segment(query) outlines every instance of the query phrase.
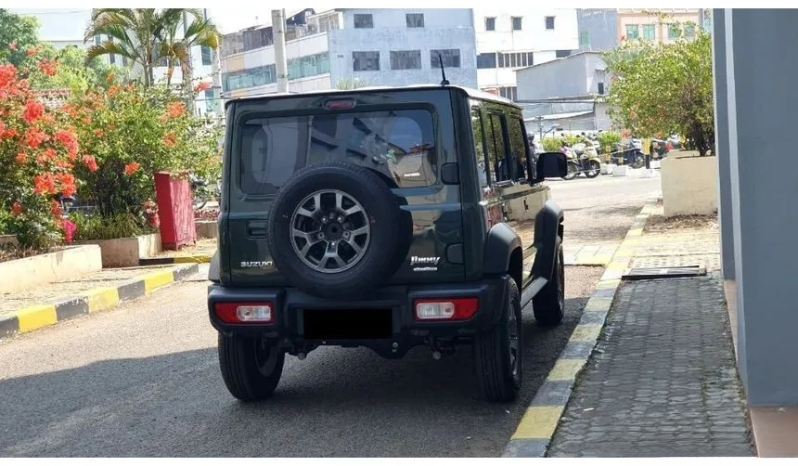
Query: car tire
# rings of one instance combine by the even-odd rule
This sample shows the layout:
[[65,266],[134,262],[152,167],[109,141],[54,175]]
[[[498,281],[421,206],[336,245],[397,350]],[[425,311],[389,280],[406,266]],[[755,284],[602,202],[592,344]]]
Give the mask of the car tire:
[[278,385],[282,375],[285,357],[285,353],[277,348],[274,344],[266,341],[262,338],[237,335],[227,336],[220,334],[218,340],[218,354],[221,372],[225,384],[229,392],[236,398],[245,402],[261,401],[270,397]]
[[[330,162],[311,166],[299,171],[287,181],[274,201],[267,223],[268,245],[277,268],[289,283],[310,294],[324,298],[361,297],[377,289],[391,278],[406,258],[413,237],[411,213],[401,209],[401,199],[392,192],[386,180],[370,169],[344,162]],[[311,232],[310,236],[304,237],[295,232]],[[339,270],[329,269],[330,259]],[[326,258],[332,251],[333,257]]]
[[564,274],[564,257],[562,245],[559,245],[555,260],[554,268],[551,279],[533,298],[533,310],[536,321],[543,326],[552,326],[560,324],[564,316],[564,283],[565,279]]
[[517,284],[512,278],[506,277],[507,289],[505,300],[502,304],[501,316],[498,324],[489,330],[479,333],[476,337],[474,348],[476,370],[481,394],[484,399],[491,402],[510,402],[515,400],[521,387],[523,372],[523,337],[522,316],[520,302],[520,294]]

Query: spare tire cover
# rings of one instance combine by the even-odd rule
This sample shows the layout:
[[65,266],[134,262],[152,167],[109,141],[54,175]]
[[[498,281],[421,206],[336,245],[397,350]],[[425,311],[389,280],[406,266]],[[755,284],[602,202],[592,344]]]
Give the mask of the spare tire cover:
[[362,296],[389,280],[406,257],[412,235],[412,224],[409,213],[400,209],[400,198],[392,193],[385,181],[372,170],[345,162],[331,162],[309,166],[297,172],[286,182],[273,202],[268,221],[268,243],[275,265],[291,285],[315,296],[333,298]]

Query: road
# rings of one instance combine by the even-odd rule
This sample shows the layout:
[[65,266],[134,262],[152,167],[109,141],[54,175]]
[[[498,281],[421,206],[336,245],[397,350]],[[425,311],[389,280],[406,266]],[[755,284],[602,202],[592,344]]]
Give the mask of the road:
[[[577,323],[583,307],[603,270],[595,267],[568,267],[566,271],[566,316],[564,324],[554,329],[537,328],[528,308],[525,313],[525,388],[519,400],[511,404],[488,404],[475,398],[470,351],[464,351],[436,362],[428,349],[418,348],[402,360],[387,361],[364,349],[319,348],[302,361],[288,356],[283,378],[273,398],[265,403],[247,405],[236,402],[227,392],[220,377],[216,352],[216,336],[206,317],[204,270],[192,280],[167,287],[146,298],[121,305],[115,309],[0,342],[0,456],[76,457],[81,456],[207,456],[318,457],[341,456],[441,457],[498,456]],[[601,184],[622,192],[621,198],[635,197],[652,186],[635,180],[604,178],[551,183],[555,199],[576,219],[582,205],[602,210],[615,195],[599,196],[592,191]],[[643,206],[643,196],[634,203]]]

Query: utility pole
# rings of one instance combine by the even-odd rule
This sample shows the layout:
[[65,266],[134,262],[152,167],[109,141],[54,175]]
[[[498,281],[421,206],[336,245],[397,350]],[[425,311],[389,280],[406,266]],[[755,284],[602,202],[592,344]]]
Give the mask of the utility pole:
[[285,31],[284,10],[281,9],[277,10],[272,10],[272,24],[275,60],[275,64],[277,79],[277,93],[288,93],[288,86],[287,63],[285,37]]
[[537,118],[539,126],[539,140],[542,145],[543,141],[542,143],[543,137],[543,116],[538,116]]

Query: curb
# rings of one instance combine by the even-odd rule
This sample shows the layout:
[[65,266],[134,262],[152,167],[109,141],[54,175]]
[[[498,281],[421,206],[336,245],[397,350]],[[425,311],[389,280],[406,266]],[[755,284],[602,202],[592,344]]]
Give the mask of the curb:
[[530,403],[505,449],[502,457],[545,457],[547,451],[570,397],[577,378],[589,360],[601,334],[624,271],[628,268],[642,232],[649,217],[655,209],[659,196],[655,196],[648,201],[636,217],[634,223],[617,249],[584,309],[580,320],[554,366]]
[[213,254],[198,254],[194,255],[156,258],[142,258],[138,261],[140,266],[166,265],[177,264],[195,264],[210,263]]
[[18,334],[27,333],[62,321],[112,308],[124,301],[128,301],[149,295],[155,290],[175,282],[181,281],[198,272],[200,266],[196,264],[175,267],[170,270],[154,272],[137,277],[114,287],[102,287],[89,290],[77,296],[56,299],[48,304],[35,305],[13,311],[9,317],[0,317],[0,339]]

